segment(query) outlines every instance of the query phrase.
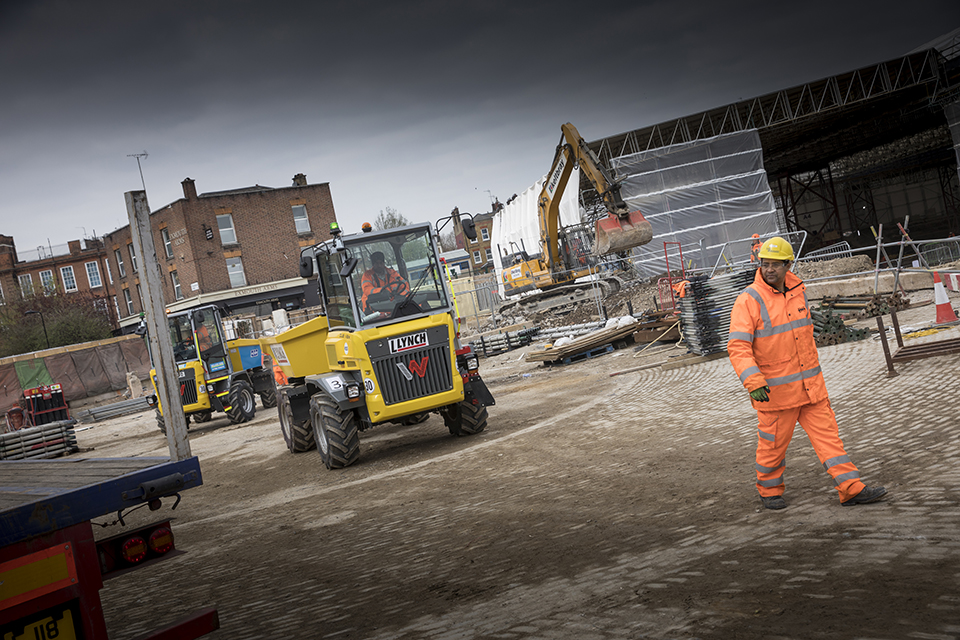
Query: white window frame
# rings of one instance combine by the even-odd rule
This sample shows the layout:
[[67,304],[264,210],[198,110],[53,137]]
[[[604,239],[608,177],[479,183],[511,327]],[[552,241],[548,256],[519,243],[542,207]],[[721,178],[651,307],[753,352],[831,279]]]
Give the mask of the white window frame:
[[170,272],[171,280],[176,301],[183,299],[182,289],[180,283],[178,274],[176,270]]
[[481,234],[481,239],[484,241],[489,241],[490,237],[489,234],[489,230],[485,227],[480,228]]
[[118,264],[118,272],[120,277],[126,277],[126,272],[124,262],[122,256],[121,250],[117,248],[114,252],[115,254],[115,258]]
[[491,247],[487,247],[485,251],[486,251],[486,262],[489,262],[493,260],[492,251]]
[[112,275],[112,271],[109,264],[109,260],[105,255],[104,259],[104,263],[106,270],[108,278],[109,284],[113,285],[114,281]]
[[136,252],[133,243],[127,244],[129,253],[131,260],[132,273],[134,274],[138,273],[138,262]]
[[134,310],[132,296],[131,296],[129,288],[124,288],[123,291],[125,302],[127,309],[127,316],[132,316],[135,312]]
[[[305,205],[292,205],[292,210],[297,234],[304,234],[311,233],[310,225],[307,212]],[[302,212],[302,216],[297,214]]]
[[[219,214],[216,216],[218,228],[222,245],[234,245],[238,243],[235,226],[232,218],[232,214]],[[225,227],[222,223],[224,221],[228,221],[230,225]]]
[[118,299],[116,295],[112,296],[111,297],[115,308],[116,314],[116,318],[118,319],[122,317],[120,311],[118,303]]
[[173,258],[174,256],[172,246],[172,242],[167,228],[164,228],[161,230],[161,234],[165,252],[167,258]]
[[98,262],[85,262],[85,267],[90,288],[99,288],[103,286],[103,282],[100,274]]
[[33,295],[34,291],[32,278],[32,274],[28,273],[18,275],[18,282],[22,296],[25,297]]
[[[41,288],[43,289],[44,295],[48,295],[52,293],[56,290],[56,280],[52,270],[44,270],[38,273],[41,283]],[[45,280],[45,274],[48,274]]]
[[[241,257],[226,258],[226,261],[228,274],[231,288],[239,288],[247,285]],[[239,272],[235,271],[231,272],[231,262],[235,267],[239,265]],[[240,280],[236,279],[237,272],[240,275]]]
[[78,286],[72,264],[60,268],[60,274],[64,287],[64,292],[74,292],[78,291]]
[[470,244],[475,244],[479,242],[479,239],[477,238],[472,238],[474,239],[470,239]]
[[476,264],[482,264],[482,262],[481,255],[479,250],[475,251],[473,251],[473,256],[475,265]]
[[5,304],[5,300],[2,287],[2,283],[0,283],[0,306],[6,305]]

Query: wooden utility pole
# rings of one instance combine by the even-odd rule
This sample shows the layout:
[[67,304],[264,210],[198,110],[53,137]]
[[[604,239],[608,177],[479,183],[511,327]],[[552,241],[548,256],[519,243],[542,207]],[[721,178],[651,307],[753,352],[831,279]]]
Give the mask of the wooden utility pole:
[[133,191],[124,193],[133,243],[136,251],[142,262],[141,268],[142,288],[150,349],[157,375],[157,387],[165,421],[166,431],[171,460],[180,461],[191,457],[186,422],[179,392],[178,370],[169,337],[160,267],[151,230],[149,207],[145,191]]

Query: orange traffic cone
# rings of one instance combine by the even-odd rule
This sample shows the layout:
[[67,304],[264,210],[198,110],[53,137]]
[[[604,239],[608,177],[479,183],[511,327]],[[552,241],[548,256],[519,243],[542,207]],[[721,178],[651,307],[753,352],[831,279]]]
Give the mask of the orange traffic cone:
[[939,324],[957,322],[958,318],[951,304],[947,293],[938,272],[934,271],[934,301],[936,305],[936,323]]

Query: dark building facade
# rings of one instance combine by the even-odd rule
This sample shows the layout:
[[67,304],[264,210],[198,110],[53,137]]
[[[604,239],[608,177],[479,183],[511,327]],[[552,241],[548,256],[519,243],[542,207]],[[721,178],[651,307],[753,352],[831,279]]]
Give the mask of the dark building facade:
[[[319,304],[315,285],[298,276],[299,249],[327,239],[330,222],[336,221],[329,183],[307,184],[305,174],[296,174],[290,187],[274,188],[257,185],[233,190],[198,194],[194,180],[187,178],[182,183],[184,197],[150,213],[153,238],[164,281],[164,295],[168,309],[175,310],[214,302],[230,313],[251,313],[264,317],[277,309],[289,310]],[[104,245],[115,286],[121,326],[128,332],[138,323],[143,304],[141,289],[141,260],[136,256],[129,225],[104,236]]]

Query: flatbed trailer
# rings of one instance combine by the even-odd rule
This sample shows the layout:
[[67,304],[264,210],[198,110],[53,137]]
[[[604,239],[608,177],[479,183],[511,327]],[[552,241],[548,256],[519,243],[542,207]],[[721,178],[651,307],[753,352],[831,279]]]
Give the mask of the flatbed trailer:
[[[21,460],[0,462],[0,640],[99,640],[108,638],[99,593],[105,580],[177,555],[169,520],[138,527],[124,526],[121,534],[95,541],[91,519],[114,514],[123,524],[122,513],[145,502],[154,510],[166,498],[179,500],[181,491],[203,484],[197,457],[176,461],[164,458]],[[145,636],[141,640],[196,639],[220,627],[216,610],[208,607]]]

